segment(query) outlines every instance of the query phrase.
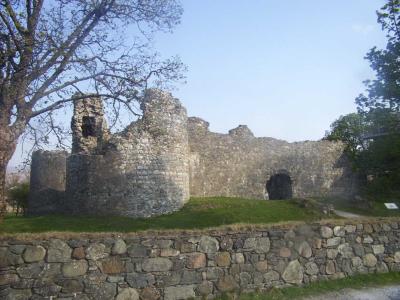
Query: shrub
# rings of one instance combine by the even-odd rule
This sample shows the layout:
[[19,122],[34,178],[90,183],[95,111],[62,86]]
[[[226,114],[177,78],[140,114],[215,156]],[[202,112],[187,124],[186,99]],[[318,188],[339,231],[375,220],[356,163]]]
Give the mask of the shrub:
[[23,183],[18,183],[9,188],[8,191],[7,199],[9,204],[13,207],[16,212],[16,216],[20,213],[25,214],[28,199],[29,191],[29,183],[27,182],[21,182]]

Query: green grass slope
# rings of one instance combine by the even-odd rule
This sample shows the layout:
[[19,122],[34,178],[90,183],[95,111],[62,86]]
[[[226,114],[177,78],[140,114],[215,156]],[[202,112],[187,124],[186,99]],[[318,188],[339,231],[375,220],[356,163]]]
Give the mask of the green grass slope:
[[0,224],[0,233],[34,233],[55,231],[66,232],[133,232],[146,230],[179,229],[202,229],[221,226],[221,225],[244,224],[261,224],[274,223],[286,221],[312,221],[320,219],[321,215],[317,212],[311,209],[300,208],[294,201],[276,201],[254,200],[234,198],[213,197],[215,198],[192,198],[180,211],[167,215],[145,219],[135,219],[124,217],[53,216],[29,217],[25,217],[7,216],[2,224]]

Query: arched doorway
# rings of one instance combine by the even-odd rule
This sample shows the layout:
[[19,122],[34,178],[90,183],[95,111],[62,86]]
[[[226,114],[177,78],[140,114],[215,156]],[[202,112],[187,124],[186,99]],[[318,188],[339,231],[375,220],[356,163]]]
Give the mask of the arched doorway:
[[268,198],[271,200],[276,200],[291,199],[293,195],[292,190],[292,181],[289,175],[284,173],[277,173],[270,177],[266,184],[266,189],[268,194]]

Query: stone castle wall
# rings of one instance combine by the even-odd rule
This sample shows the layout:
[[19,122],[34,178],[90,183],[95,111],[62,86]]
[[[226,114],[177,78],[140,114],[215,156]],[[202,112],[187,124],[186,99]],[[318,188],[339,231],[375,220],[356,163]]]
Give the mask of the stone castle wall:
[[199,118],[188,118],[189,143],[191,152],[190,161],[190,190],[192,196],[233,196],[251,198],[263,198],[266,194],[266,185],[271,176],[283,173],[288,175],[292,182],[292,197],[330,196],[351,197],[356,191],[357,179],[351,170],[350,165],[343,153],[344,145],[338,142],[322,141],[311,141],[291,143],[271,138],[256,138],[246,126],[242,125],[225,134],[210,132],[208,128],[209,123]]
[[[74,107],[73,116],[71,121],[72,139],[72,153],[89,154],[101,154],[102,150],[110,135],[104,113],[102,100],[100,97],[93,95],[92,97],[80,99],[74,101]],[[77,98],[80,95],[76,95]]]
[[384,273],[389,271],[400,271],[400,224],[398,220],[382,220],[378,223],[363,221],[326,225],[317,224],[236,230],[183,232],[106,235],[77,235],[66,238],[39,236],[22,240],[17,237],[0,237],[0,299],[38,299],[54,297],[58,299],[129,300],[151,300],[164,299],[169,300],[195,298],[211,298],[226,293],[250,292],[267,290],[274,286],[299,285],[321,280],[334,279],[366,273]]
[[[148,217],[168,213],[180,209],[189,198],[189,177],[187,123],[187,117],[185,108],[169,94],[156,90],[149,90],[142,105],[143,117],[126,128],[123,132],[110,136],[100,151],[94,146],[95,152],[73,152],[67,163],[67,183],[68,211],[74,214],[119,215],[134,217]],[[77,149],[88,149],[85,138],[81,138],[85,147],[76,146]]]
[[[178,100],[168,93],[155,89],[147,91],[142,106],[143,116],[120,133],[110,134],[106,123],[101,99],[95,97],[74,101],[74,114],[71,124],[73,139],[71,155],[54,153],[54,158],[50,152],[34,154],[32,165],[32,187],[29,208],[30,214],[58,213],[104,215],[120,215],[134,217],[149,217],[179,210],[190,196],[226,196],[256,198],[284,199],[294,197],[331,196],[350,198],[357,192],[357,181],[344,154],[344,145],[337,142],[324,141],[291,143],[271,138],[256,138],[246,126],[242,125],[224,134],[209,132],[207,121],[197,118],[187,118],[186,110]],[[36,189],[52,191],[54,182],[63,182],[54,190],[66,192],[61,202],[54,197],[54,193],[47,198],[44,191],[39,198]]]
[[32,156],[31,166],[30,187],[30,192],[27,212],[31,215],[41,215],[51,213],[62,213],[64,206],[64,201],[66,181],[66,161],[68,153],[64,151],[46,151],[40,150],[34,152]]

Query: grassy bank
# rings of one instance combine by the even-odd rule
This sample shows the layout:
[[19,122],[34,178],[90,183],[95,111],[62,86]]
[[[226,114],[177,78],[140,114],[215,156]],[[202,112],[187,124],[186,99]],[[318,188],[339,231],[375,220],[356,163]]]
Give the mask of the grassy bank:
[[[379,287],[387,285],[396,285],[400,284],[400,273],[394,272],[383,274],[368,274],[335,280],[330,280],[317,282],[301,287],[291,287],[279,289],[275,288],[272,289],[268,292],[264,293],[244,294],[239,297],[240,300],[275,300],[298,299],[306,299],[311,296],[337,291],[348,288],[359,289],[367,287]],[[227,294],[219,300],[231,299]]]
[[333,204],[334,208],[340,210],[361,215],[365,216],[378,217],[400,217],[400,210],[390,210],[385,207],[384,203],[389,202],[395,202],[400,208],[400,198],[377,197],[369,199],[370,207],[358,207],[353,203],[351,201],[337,198],[315,198],[314,200],[321,203],[329,203]]
[[280,222],[285,221],[311,221],[321,219],[320,213],[308,208],[300,208],[299,205],[291,201],[275,201],[253,200],[236,198],[232,198],[214,197],[216,198],[192,198],[180,211],[167,215],[145,219],[135,219],[124,217],[89,217],[55,216],[25,217],[7,216],[2,224],[0,224],[0,233],[14,233],[31,232],[33,233],[55,231],[86,232],[132,232],[152,229],[156,230],[167,229],[200,229],[240,223],[249,224],[263,224]]

